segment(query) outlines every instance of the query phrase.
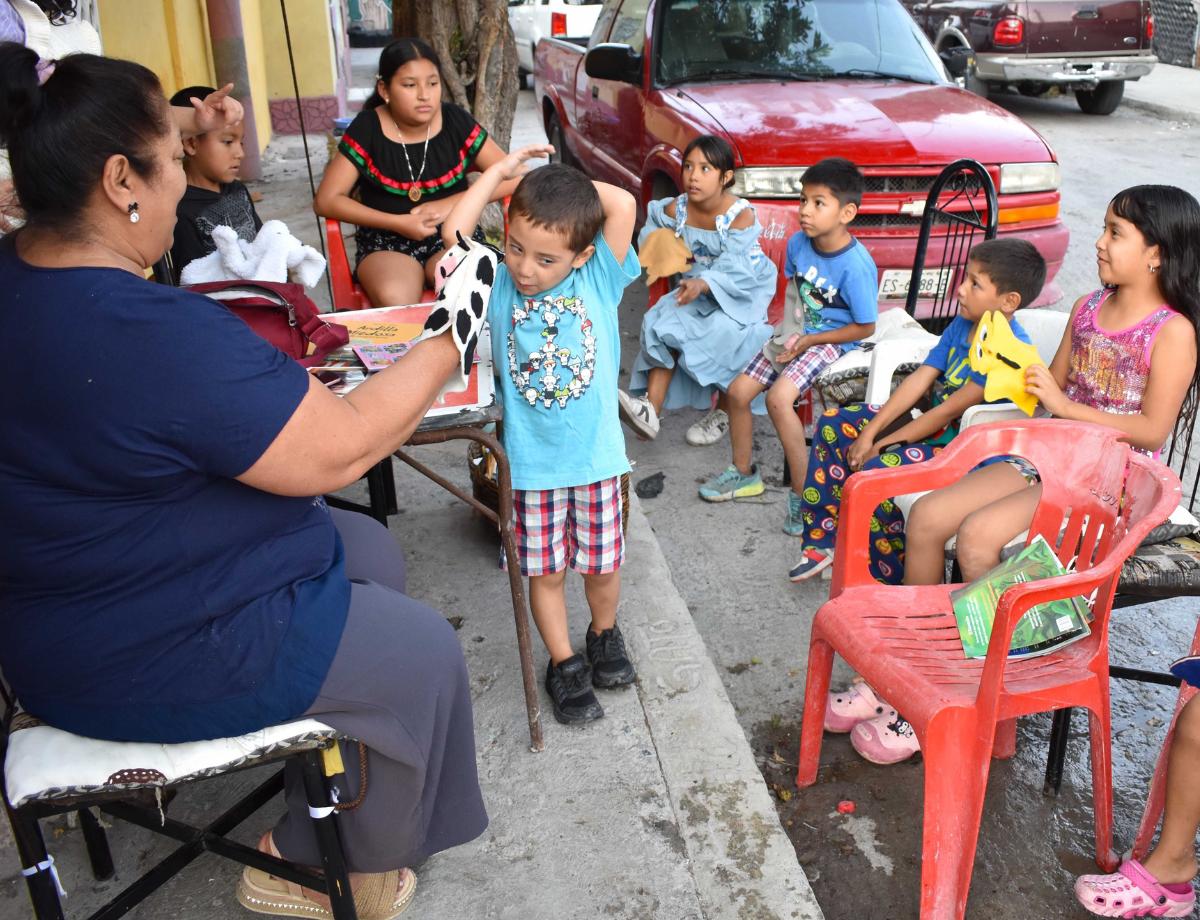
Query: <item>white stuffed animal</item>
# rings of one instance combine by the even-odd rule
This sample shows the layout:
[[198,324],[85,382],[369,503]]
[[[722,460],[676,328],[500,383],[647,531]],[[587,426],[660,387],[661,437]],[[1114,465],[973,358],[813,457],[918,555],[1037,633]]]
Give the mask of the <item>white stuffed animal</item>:
[[315,250],[292,236],[282,221],[270,220],[264,223],[253,242],[240,240],[230,226],[219,226],[213,229],[212,238],[217,250],[184,266],[180,282],[185,285],[224,280],[296,281],[310,288],[319,281],[325,267],[325,259]]

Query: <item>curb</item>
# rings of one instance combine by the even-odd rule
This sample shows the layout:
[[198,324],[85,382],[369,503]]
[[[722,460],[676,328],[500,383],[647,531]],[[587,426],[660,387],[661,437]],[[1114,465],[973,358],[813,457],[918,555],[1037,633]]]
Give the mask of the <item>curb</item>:
[[620,620],[639,670],[638,691],[706,920],[732,920],[745,917],[823,920],[823,915],[788,837],[780,825],[774,804],[716,669],[671,576],[662,551],[636,496],[632,496],[625,571],[629,588],[622,600]]
[[1126,95],[1122,101],[1122,105],[1134,109],[1151,114],[1173,121],[1183,121],[1200,124],[1200,111],[1192,112],[1162,103],[1140,99]]

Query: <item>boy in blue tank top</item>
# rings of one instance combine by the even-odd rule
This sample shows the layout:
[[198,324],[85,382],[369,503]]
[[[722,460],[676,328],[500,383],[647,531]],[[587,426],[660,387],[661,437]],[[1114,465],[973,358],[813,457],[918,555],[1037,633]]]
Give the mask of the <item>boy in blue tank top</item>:
[[[564,723],[588,722],[604,715],[592,689],[625,686],[637,678],[616,621],[623,547],[620,477],[629,471],[617,402],[620,345],[617,309],[626,286],[640,276],[640,267],[630,244],[637,212],[632,195],[609,184],[591,181],[570,166],[549,165],[526,174],[511,197],[504,262],[498,268],[488,307],[493,355],[504,412],[503,441],[511,465],[516,533],[522,573],[528,577],[532,615],[550,655],[546,684],[557,720]],[[459,233],[468,238],[499,183],[523,175],[526,160],[553,152],[548,146],[531,146],[514,153],[485,171],[460,199],[442,225],[447,249]],[[583,575],[591,616],[583,656],[573,651],[568,632],[564,582],[568,566]]]

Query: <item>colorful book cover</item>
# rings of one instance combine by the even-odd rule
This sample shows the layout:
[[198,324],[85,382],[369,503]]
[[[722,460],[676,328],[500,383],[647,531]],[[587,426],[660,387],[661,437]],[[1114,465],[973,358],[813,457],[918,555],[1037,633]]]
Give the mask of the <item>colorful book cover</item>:
[[354,352],[359,358],[367,372],[371,372],[381,370],[391,365],[408,352],[411,346],[409,342],[375,342],[352,346]]
[[[1010,586],[1065,574],[1065,570],[1049,544],[1039,534],[1030,544],[979,579],[951,593],[951,600],[965,654],[969,659],[986,657],[999,598]],[[1044,603],[1028,610],[1015,627],[1010,646],[1010,658],[1036,657],[1090,635],[1090,611],[1085,598],[1075,597]]]
[[[349,333],[349,346],[331,354],[329,363],[345,360],[353,361],[360,347],[407,345],[420,334],[434,304],[407,305],[335,313],[330,318],[346,327]],[[426,418],[448,415],[471,409],[491,406],[495,401],[495,397],[490,345],[486,327],[477,346],[476,360],[468,377],[468,385],[465,391],[446,394],[435,401]],[[330,390],[343,396],[366,379],[365,374],[343,374],[344,379],[330,385]]]

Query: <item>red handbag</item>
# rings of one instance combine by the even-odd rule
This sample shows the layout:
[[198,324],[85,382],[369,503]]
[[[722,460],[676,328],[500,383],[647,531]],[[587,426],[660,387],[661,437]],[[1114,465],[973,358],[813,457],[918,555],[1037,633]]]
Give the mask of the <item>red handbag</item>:
[[319,313],[316,305],[299,284],[262,281],[219,281],[191,285],[185,289],[216,299],[245,322],[253,331],[304,366],[319,365],[330,352],[348,344],[349,339],[347,327],[326,321]]

